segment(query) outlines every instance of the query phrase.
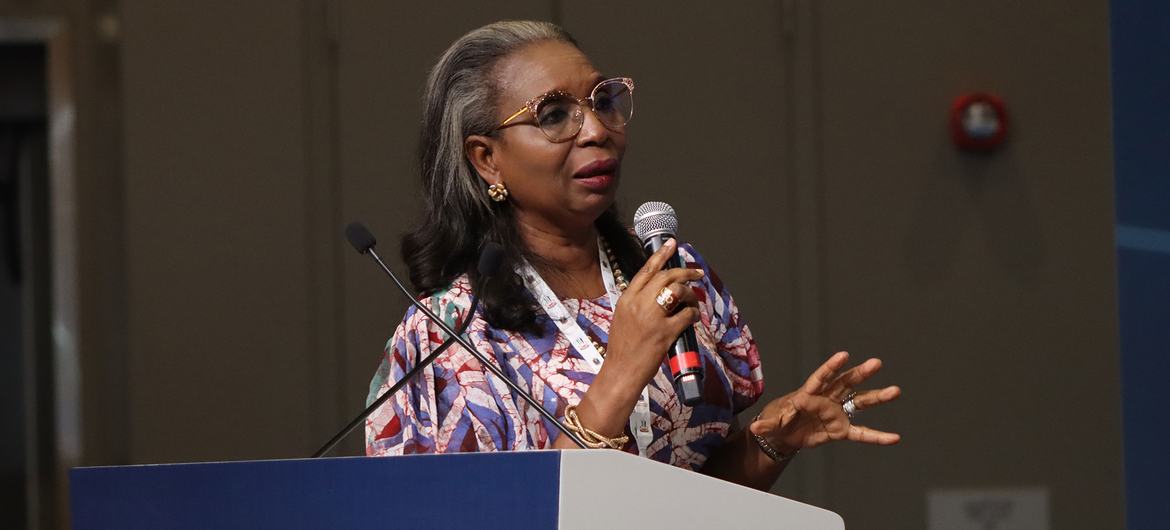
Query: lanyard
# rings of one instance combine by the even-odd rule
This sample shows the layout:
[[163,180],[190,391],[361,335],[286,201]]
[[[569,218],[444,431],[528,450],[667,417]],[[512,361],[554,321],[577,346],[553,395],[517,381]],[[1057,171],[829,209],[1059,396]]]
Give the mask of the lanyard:
[[[541,307],[552,320],[577,352],[585,359],[587,368],[596,376],[604,362],[604,358],[575,319],[539,274],[527,261],[522,259],[516,270]],[[649,392],[647,386],[642,392],[630,415],[629,423],[630,429],[634,436],[641,456],[647,456],[647,448],[652,440],[653,435],[650,426]],[[603,279],[611,306],[611,310],[615,310],[621,291],[617,288],[613,273],[599,237],[598,244],[599,258]]]

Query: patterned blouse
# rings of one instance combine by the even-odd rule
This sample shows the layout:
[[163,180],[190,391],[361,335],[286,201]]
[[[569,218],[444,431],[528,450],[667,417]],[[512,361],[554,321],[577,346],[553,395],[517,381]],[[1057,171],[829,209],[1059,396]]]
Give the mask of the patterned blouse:
[[[453,346],[366,420],[366,451],[371,456],[425,453],[520,450],[549,448],[560,432],[458,345]],[[702,319],[695,332],[705,367],[703,402],[694,408],[679,403],[666,362],[651,382],[649,392],[653,438],[645,453],[655,460],[697,470],[728,435],[736,414],[755,402],[764,390],[758,350],[727,289],[698,253],[685,243],[678,251],[689,268],[702,268],[707,274],[694,286]],[[563,418],[566,406],[579,403],[595,376],[549,317],[538,311],[537,321],[543,332],[542,336],[493,328],[478,314],[466,331],[471,343],[496,362],[505,374],[543,403],[554,416]],[[440,345],[447,335],[412,306],[385,348],[384,358],[372,381],[367,403],[373,402],[416,363]],[[607,295],[594,299],[565,299],[563,303],[589,337],[606,345],[613,312]],[[430,308],[454,329],[471,305],[471,289],[466,275],[456,279],[448,290],[429,297]],[[639,453],[632,435],[624,451]]]

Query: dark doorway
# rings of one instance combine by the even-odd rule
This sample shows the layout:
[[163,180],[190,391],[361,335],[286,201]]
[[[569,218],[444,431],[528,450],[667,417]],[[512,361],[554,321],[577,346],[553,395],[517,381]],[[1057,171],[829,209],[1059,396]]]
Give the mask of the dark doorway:
[[4,434],[0,438],[0,528],[48,528],[54,524],[52,511],[55,449],[53,442],[52,355],[50,330],[49,193],[47,118],[47,49],[44,44],[30,43],[0,43],[0,429]]

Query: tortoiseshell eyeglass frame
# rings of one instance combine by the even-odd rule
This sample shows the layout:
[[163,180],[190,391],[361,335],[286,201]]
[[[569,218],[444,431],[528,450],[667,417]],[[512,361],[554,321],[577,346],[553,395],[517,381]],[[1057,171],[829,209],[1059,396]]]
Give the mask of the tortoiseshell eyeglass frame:
[[[498,125],[493,131],[498,130],[508,125],[526,112],[530,114],[537,123],[533,124],[543,133],[550,142],[559,143],[571,140],[580,132],[584,120],[574,117],[575,131],[563,138],[554,138],[543,128],[539,126],[539,118],[538,111],[542,103],[550,97],[559,96],[567,97],[577,102],[579,110],[583,110],[588,102],[588,108],[596,114],[593,106],[597,90],[604,85],[611,83],[620,83],[626,86],[632,99],[635,86],[633,79],[624,77],[605,79],[594,87],[589,96],[583,100],[561,90],[554,90],[535,97],[529,100],[519,109]],[[611,129],[624,127],[633,116],[633,106],[631,101],[630,115],[624,123],[618,125],[608,124],[598,116],[602,124]]]

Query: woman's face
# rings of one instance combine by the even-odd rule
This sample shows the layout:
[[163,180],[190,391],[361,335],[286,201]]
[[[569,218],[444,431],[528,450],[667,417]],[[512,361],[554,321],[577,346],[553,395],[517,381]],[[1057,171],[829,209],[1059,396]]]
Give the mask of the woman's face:
[[[590,226],[614,200],[627,139],[624,128],[608,129],[591,110],[587,110],[580,132],[570,140],[554,144],[539,128],[530,112],[526,112],[492,136],[468,138],[468,156],[488,184],[502,182],[509,191],[508,200],[524,222],[549,230],[586,228]],[[564,42],[545,41],[526,46],[501,61],[497,69],[500,88],[497,105],[500,123],[531,99],[558,89],[584,100],[604,77],[577,48]]]

